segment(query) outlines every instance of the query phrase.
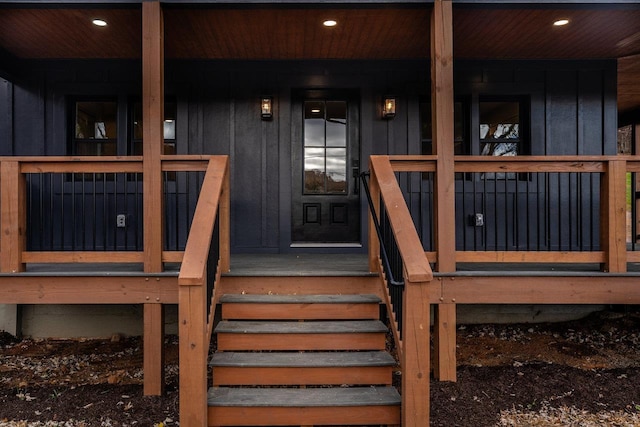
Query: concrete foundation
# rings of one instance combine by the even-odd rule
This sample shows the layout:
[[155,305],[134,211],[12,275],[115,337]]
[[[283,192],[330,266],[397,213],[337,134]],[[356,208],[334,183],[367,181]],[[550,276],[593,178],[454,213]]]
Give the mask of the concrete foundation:
[[19,326],[19,322],[18,305],[12,304],[0,304],[0,331],[3,331],[15,336],[19,334],[20,330]]
[[[22,335],[38,338],[52,337],[57,338],[78,338],[82,337],[105,338],[118,334],[129,336],[139,336],[143,334],[143,307],[139,305],[26,305],[21,308]],[[457,310],[457,319],[459,324],[498,323],[525,323],[558,322],[579,319],[593,312],[605,309],[604,305],[458,305]],[[177,305],[165,305],[165,329],[167,334],[177,334]],[[13,311],[14,327],[18,318],[17,311]],[[11,308],[5,310],[5,315],[11,316]],[[12,331],[6,331],[16,335]]]
[[[106,338],[116,334],[121,334],[127,336],[143,336],[143,305],[24,305],[22,311],[22,332],[24,336],[36,338]],[[165,330],[167,334],[177,334],[177,305],[165,305]]]

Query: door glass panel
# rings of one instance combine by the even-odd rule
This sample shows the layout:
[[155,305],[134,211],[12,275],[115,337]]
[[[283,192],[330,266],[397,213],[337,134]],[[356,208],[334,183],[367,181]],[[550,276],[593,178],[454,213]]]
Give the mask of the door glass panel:
[[346,172],[346,158],[347,150],[344,148],[327,148],[326,153],[327,188],[327,192],[332,193],[346,193],[347,189]]
[[325,109],[324,102],[310,101],[305,102],[304,133],[304,146],[324,146],[325,132]]
[[305,101],[304,106],[304,194],[347,194],[348,190],[347,179],[347,103],[343,101]]
[[327,109],[326,130],[326,145],[329,146],[346,147],[346,102],[342,101],[328,101],[326,104]]
[[325,187],[324,183],[325,179],[324,168],[324,148],[317,148],[305,147],[304,152],[304,189],[305,193],[323,194],[325,191]]

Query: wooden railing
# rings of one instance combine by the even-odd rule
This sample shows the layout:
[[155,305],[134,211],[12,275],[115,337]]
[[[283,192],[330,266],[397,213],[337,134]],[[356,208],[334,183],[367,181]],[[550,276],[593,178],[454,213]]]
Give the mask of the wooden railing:
[[[37,221],[30,221],[27,205],[33,187],[37,187],[43,176],[50,187],[41,191],[47,191],[47,202],[51,212],[39,212],[40,218],[60,213],[63,219],[55,218],[60,223],[52,223],[52,218],[40,219],[48,222],[47,233],[71,236],[80,228],[79,224],[71,224],[64,233],[65,224],[71,216],[83,221],[95,217],[96,212],[82,202],[75,203],[76,198],[80,199],[99,196],[83,194],[89,186],[94,188],[99,185],[113,187],[113,193],[98,195],[103,198],[127,197],[137,199],[137,204],[142,202],[142,190],[129,190],[131,176],[141,177],[143,170],[142,157],[6,157],[0,159],[1,234],[0,239],[0,256],[4,273],[24,271],[26,263],[142,263],[144,259],[144,247],[137,250],[106,250],[102,247],[80,250],[61,248],[54,250],[29,250],[27,243],[29,234],[36,234]],[[162,168],[166,179],[175,179],[177,173],[203,173],[207,168],[210,156],[162,156]],[[178,250],[163,250],[162,262],[181,262],[183,251]],[[108,220],[115,231],[116,212],[110,212]],[[136,227],[139,231],[144,226],[141,219]],[[137,180],[132,187],[137,187],[142,182]],[[85,181],[85,175],[94,177]],[[52,176],[56,181],[54,188]],[[35,211],[34,205],[29,211]],[[183,228],[188,229],[188,222]],[[163,236],[156,236],[160,241]],[[126,187],[123,191],[118,187]]]
[[[456,250],[456,235],[439,231],[436,207],[439,202],[434,182],[437,178],[438,156],[372,156],[370,161],[371,175],[370,186],[376,217],[382,213],[387,216],[401,254],[407,284],[400,302],[388,291],[387,304],[403,370],[403,425],[419,425],[429,414],[428,385],[421,380],[429,377],[429,309],[431,304],[454,306],[458,303],[571,303],[603,304],[615,301],[637,301],[639,297],[633,286],[634,277],[622,277],[627,270],[627,262],[640,262],[640,252],[627,249],[627,174],[640,172],[640,158],[628,156],[555,156],[542,157],[522,156],[505,158],[456,156],[451,173],[457,174],[455,179],[457,203],[450,199],[452,217],[456,215],[457,231],[469,225],[459,223],[468,219],[458,213],[463,209],[465,186],[473,189],[468,193],[475,195],[479,191],[490,192],[495,199],[507,193],[516,207],[510,219],[494,208],[495,224],[515,230],[531,221],[538,221],[530,194],[539,197],[544,207],[541,211],[547,222],[555,224],[551,230],[545,222],[547,241],[537,245],[518,241],[504,250],[496,242],[494,250],[470,250],[459,243]],[[437,280],[431,280],[430,261],[436,265],[443,257],[456,263],[505,263],[529,265],[523,269],[536,270],[535,264],[563,263],[600,265],[602,272],[593,277],[581,276],[577,279],[542,277],[531,280],[524,277],[514,283],[513,279],[493,274],[468,277],[451,270],[438,274]],[[572,237],[568,242],[549,238],[555,232],[567,232],[555,223],[564,220],[574,229],[582,216],[589,215],[589,223],[585,226],[592,240],[585,244],[585,236]],[[451,355],[446,363],[455,371],[455,334],[453,338],[434,336],[436,363],[445,364],[437,358],[448,351]],[[370,220],[369,231],[369,259],[371,271],[379,271],[384,280],[384,273],[379,256],[380,247],[374,226]],[[437,253],[434,236],[450,241],[437,247],[451,248],[450,253]],[[393,312],[401,312],[405,320],[400,334]],[[392,309],[394,304],[404,304],[402,311]],[[517,220],[521,214],[523,223],[508,222]],[[408,206],[412,207],[413,219]]]
[[[229,272],[229,223],[230,219],[229,182],[229,168],[228,157],[218,156],[209,162],[187,242],[179,277],[179,340],[180,400],[180,424],[187,426],[207,426],[207,358],[213,327],[213,317],[218,296],[215,291],[215,284],[219,282],[221,272]],[[219,242],[219,257],[214,279],[207,279],[210,268],[210,254],[216,219],[218,220]]]
[[[392,301],[389,292],[385,293],[389,314],[394,312],[393,304],[402,304],[402,341],[396,320],[391,322],[401,364],[404,374],[402,380],[402,426],[422,426],[429,417],[430,345],[430,302],[427,284],[433,279],[433,275],[399,186],[390,163],[383,157],[372,157],[370,167],[371,171],[370,188],[373,205],[379,219],[381,208],[386,210],[394,238],[402,259],[404,286],[402,301]],[[384,278],[384,273],[379,256],[380,245],[370,220],[370,238],[369,261],[372,271],[379,271]]]
[[[459,263],[519,263],[523,264],[546,263],[601,264],[604,271],[625,272],[627,262],[640,262],[640,252],[628,251],[626,243],[626,174],[640,172],[640,161],[637,157],[625,156],[547,156],[543,157],[523,156],[505,158],[487,157],[456,156],[454,172],[460,177],[456,181],[457,188],[476,183],[487,186],[489,176],[493,186],[502,185],[502,190],[510,186],[514,187],[512,198],[536,194],[536,190],[526,188],[537,180],[548,185],[550,181],[559,182],[564,179],[568,191],[572,191],[582,177],[591,184],[589,204],[583,211],[592,213],[591,221],[595,231],[589,248],[564,248],[558,249],[547,243],[542,249],[523,244],[524,250],[517,246],[504,250],[466,250],[460,247],[450,254],[439,254],[434,250],[426,250],[427,259],[435,263],[439,256],[450,257]],[[393,172],[436,175],[436,156],[388,156]],[[551,219],[557,222],[577,220],[570,217],[579,214],[580,205],[574,208],[570,206]],[[563,198],[556,201],[547,199],[539,203],[555,204],[568,203],[567,199],[575,196],[565,193],[555,197]],[[524,218],[522,225],[526,225],[526,217],[531,214],[526,208],[526,201],[518,214]],[[434,221],[431,233],[438,234],[437,226]],[[454,235],[440,237],[452,239],[456,248]],[[461,230],[468,225],[459,223],[457,229]],[[459,213],[462,207],[456,204],[455,211]],[[557,230],[551,229],[546,233],[553,235]],[[519,194],[517,186],[526,187]],[[509,217],[501,221],[508,226]],[[468,219],[457,217],[457,222]],[[431,200],[429,204],[435,204],[438,200]],[[511,214],[515,219],[517,212]]]

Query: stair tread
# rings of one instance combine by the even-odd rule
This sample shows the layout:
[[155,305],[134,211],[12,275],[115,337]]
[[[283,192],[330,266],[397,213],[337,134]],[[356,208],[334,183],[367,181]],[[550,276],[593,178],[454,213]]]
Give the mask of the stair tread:
[[251,294],[226,294],[221,296],[220,303],[253,303],[260,304],[264,303],[283,304],[357,304],[378,303],[382,302],[378,296],[369,294],[337,295],[285,295]]
[[215,387],[208,390],[208,406],[245,407],[318,407],[373,406],[391,406],[400,404],[401,398],[396,389],[392,387],[364,387],[342,388],[312,388],[298,389],[276,388],[237,388]]
[[221,367],[307,367],[311,368],[334,367],[370,367],[395,366],[397,361],[389,354],[382,351],[360,352],[315,352],[297,353],[283,352],[257,353],[229,352],[215,353],[210,362],[210,366]]
[[383,333],[387,331],[387,327],[380,321],[376,320],[350,321],[310,321],[302,322],[278,321],[274,322],[266,321],[230,321],[224,320],[219,322],[215,329],[215,333],[233,333],[256,334],[312,334],[349,333]]

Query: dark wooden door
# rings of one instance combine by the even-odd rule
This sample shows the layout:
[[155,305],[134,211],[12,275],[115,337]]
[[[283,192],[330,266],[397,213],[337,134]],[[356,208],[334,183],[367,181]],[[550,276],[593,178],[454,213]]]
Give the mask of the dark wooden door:
[[360,243],[360,212],[358,175],[360,166],[359,151],[359,114],[357,94],[345,91],[305,91],[295,94],[292,115],[293,122],[292,143],[292,244],[326,245],[346,243]]

